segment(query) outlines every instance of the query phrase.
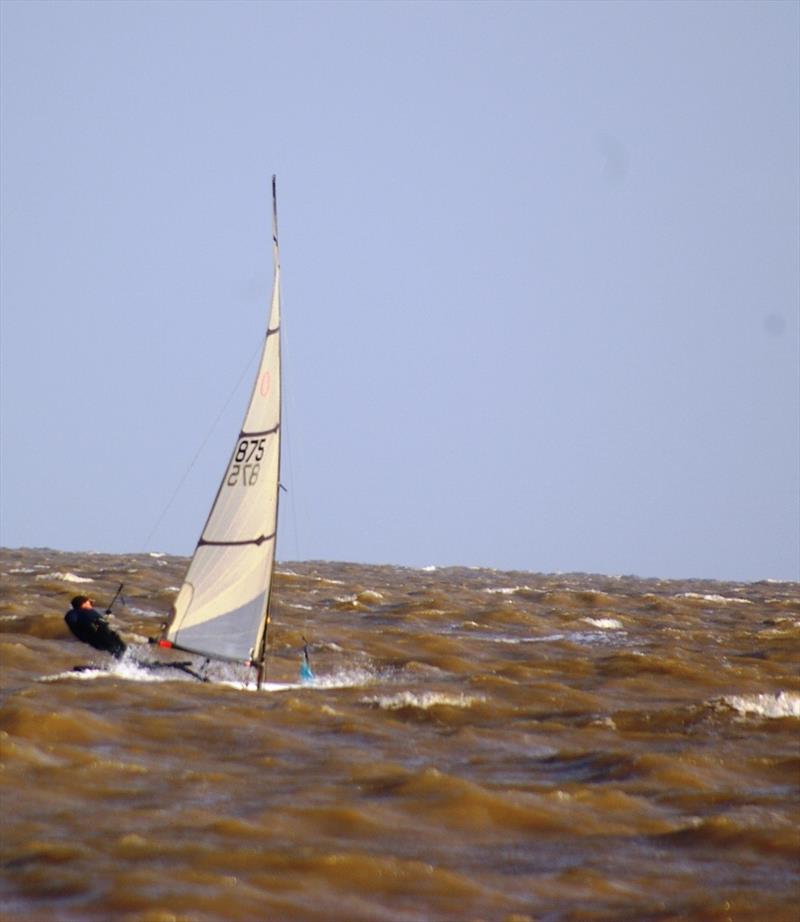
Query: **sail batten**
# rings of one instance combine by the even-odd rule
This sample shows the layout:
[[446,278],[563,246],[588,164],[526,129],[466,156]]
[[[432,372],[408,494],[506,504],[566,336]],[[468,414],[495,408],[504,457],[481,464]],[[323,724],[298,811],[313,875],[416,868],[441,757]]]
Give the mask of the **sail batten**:
[[250,438],[269,435],[278,433],[280,427],[276,426],[270,429],[258,431],[241,431],[239,438],[249,437]]
[[273,176],[273,287],[262,354],[243,422],[175,604],[170,622],[161,636],[175,647],[208,657],[251,663],[263,660],[276,545],[280,467],[281,368],[280,343],[280,265],[277,234],[277,209]]
[[275,533],[268,535],[262,535],[257,538],[251,539],[245,539],[234,541],[214,541],[201,539],[197,546],[218,546],[222,547],[229,546],[241,546],[251,544],[259,545],[267,541],[272,540],[276,537]]

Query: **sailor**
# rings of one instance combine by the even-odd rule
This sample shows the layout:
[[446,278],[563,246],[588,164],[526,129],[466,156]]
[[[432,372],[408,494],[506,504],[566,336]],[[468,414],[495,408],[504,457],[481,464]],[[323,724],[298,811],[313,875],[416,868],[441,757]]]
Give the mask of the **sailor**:
[[103,615],[94,608],[94,600],[84,595],[78,595],[71,600],[72,608],[65,614],[65,620],[71,632],[81,641],[88,644],[94,648],[108,652],[117,658],[121,658],[125,652],[126,645],[115,631],[111,629]]

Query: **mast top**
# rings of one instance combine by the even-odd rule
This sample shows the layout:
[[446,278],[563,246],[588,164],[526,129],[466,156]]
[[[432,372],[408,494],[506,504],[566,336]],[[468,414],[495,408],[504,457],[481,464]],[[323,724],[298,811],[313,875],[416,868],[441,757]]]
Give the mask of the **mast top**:
[[278,235],[277,212],[276,174],[273,174],[272,179],[272,196],[273,208],[272,212],[273,222],[273,244],[277,251],[278,244]]

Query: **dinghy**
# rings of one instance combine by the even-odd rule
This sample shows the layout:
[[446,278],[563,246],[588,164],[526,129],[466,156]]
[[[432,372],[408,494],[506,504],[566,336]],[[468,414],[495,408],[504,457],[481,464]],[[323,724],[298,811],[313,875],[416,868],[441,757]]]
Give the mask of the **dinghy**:
[[272,177],[273,221],[273,289],[262,354],[243,422],[169,619],[154,642],[161,647],[191,653],[207,659],[243,664],[254,671],[258,689],[265,680],[267,641],[276,544],[280,480],[280,445],[281,431],[280,264],[277,221],[276,182]]

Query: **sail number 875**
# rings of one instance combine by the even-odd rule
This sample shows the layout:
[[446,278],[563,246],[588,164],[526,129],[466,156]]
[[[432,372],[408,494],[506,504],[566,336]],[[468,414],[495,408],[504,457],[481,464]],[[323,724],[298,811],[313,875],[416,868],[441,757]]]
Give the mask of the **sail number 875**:
[[260,469],[260,463],[263,458],[265,438],[259,439],[242,439],[239,443],[226,481],[227,485],[232,487],[237,485],[250,486],[257,484]]

